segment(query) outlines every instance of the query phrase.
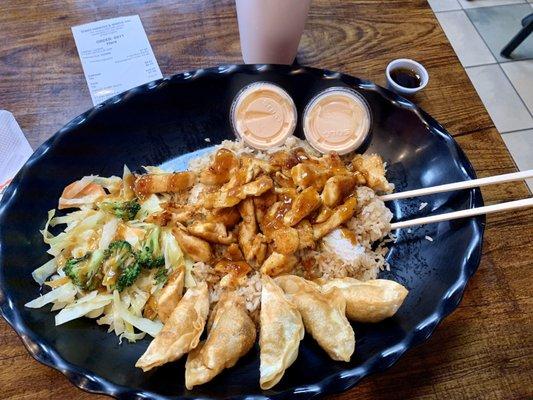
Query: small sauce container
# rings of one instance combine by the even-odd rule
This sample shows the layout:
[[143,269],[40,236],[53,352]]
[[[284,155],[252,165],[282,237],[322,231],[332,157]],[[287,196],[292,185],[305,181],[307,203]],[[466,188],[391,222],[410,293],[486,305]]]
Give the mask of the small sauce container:
[[341,155],[354,151],[364,143],[370,131],[372,119],[370,108],[364,98],[355,91],[344,87],[332,87],[321,92],[312,99],[304,110],[303,123],[304,133],[307,140],[315,149],[323,153],[336,152]]
[[388,88],[402,95],[407,96],[412,95],[425,88],[429,81],[429,74],[423,65],[411,59],[396,59],[389,63],[385,72]]
[[266,149],[277,146],[282,145],[288,137],[292,135],[296,127],[297,111],[294,102],[287,92],[277,85],[267,82],[256,82],[245,87],[239,92],[233,102],[230,112],[231,123],[235,134],[251,146],[258,149]]

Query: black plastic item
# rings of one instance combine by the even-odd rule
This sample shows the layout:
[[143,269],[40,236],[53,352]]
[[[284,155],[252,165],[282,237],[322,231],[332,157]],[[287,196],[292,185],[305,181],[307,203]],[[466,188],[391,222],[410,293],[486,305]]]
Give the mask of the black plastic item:
[[[395,317],[378,324],[355,324],[356,352],[349,363],[332,361],[307,334],[301,345],[298,358],[278,385],[266,392],[259,389],[259,363],[257,346],[234,366],[207,384],[188,392],[184,387],[184,359],[146,373],[134,367],[135,362],[148,346],[149,338],[133,344],[118,344],[118,338],[92,320],[81,319],[56,327],[49,306],[39,309],[26,309],[23,304],[39,295],[39,287],[31,278],[31,271],[49,259],[39,231],[45,223],[47,210],[54,208],[63,188],[72,181],[88,174],[120,175],[124,164],[137,171],[144,165],[184,165],[188,152],[198,153],[232,135],[228,112],[234,96],[243,86],[258,80],[272,81],[286,89],[293,97],[300,115],[308,100],[321,90],[331,86],[345,86],[355,89],[365,97],[373,111],[373,134],[368,151],[380,153],[388,163],[388,176],[400,191],[476,178],[471,165],[454,140],[436,121],[409,101],[372,83],[336,72],[304,67],[260,65],[231,65],[188,72],[141,86],[115,97],[75,118],[38,149],[9,186],[0,204],[0,307],[3,316],[21,337],[29,352],[39,361],[61,371],[76,385],[85,390],[111,395],[121,399],[144,398],[158,399],[179,398],[269,398],[304,399],[347,390],[368,374],[388,368],[409,348],[426,340],[440,321],[458,306],[468,280],[479,265],[485,219],[480,217],[444,222],[401,231],[387,256],[392,268],[379,276],[403,283],[410,291],[405,303]],[[480,190],[473,189],[389,203],[396,220],[410,218],[416,214],[439,213],[483,206]],[[419,213],[419,204],[424,201],[430,204]],[[302,136],[300,119],[296,132]],[[425,239],[426,235],[433,237],[433,242]]]
[[507,58],[511,58],[511,53],[530,35],[533,31],[533,13],[532,13],[522,19],[522,28],[510,41],[501,51],[501,56]]

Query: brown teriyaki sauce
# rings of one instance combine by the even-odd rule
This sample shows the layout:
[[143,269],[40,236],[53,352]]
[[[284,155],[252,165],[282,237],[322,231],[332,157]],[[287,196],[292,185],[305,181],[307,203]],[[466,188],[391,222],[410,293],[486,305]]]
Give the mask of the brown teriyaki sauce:
[[421,86],[422,80],[418,72],[415,71],[408,68],[403,68],[402,67],[393,69],[390,73],[391,79],[399,85],[406,88],[416,88]]

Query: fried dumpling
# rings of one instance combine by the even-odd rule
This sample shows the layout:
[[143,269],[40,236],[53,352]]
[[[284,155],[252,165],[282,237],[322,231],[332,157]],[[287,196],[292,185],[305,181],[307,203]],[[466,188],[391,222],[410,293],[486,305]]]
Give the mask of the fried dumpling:
[[208,382],[225,369],[234,366],[240,357],[246,354],[252,347],[256,338],[256,328],[246,309],[243,299],[234,293],[227,293],[221,297],[217,305],[207,339],[188,355],[185,373],[185,382],[187,389],[191,390],[195,386]]
[[207,284],[203,282],[197,286],[188,290],[168,318],[164,326],[150,344],[146,351],[136,363],[136,367],[142,368],[145,372],[153,368],[178,359],[193,349],[198,345],[200,337],[204,329],[209,310],[209,297]]
[[395,314],[403,302],[408,293],[407,289],[399,283],[389,280],[381,279],[377,279],[364,282],[353,278],[342,278],[334,279],[322,285],[322,291],[327,292],[335,288],[340,290],[346,301],[346,314],[349,319],[360,322],[378,322]]
[[319,285],[294,275],[284,275],[276,278],[275,282],[279,285],[301,313],[305,328],[332,359],[342,361],[349,361],[355,349],[355,337],[354,332],[345,314],[345,301],[339,290],[334,288],[326,293],[321,293]]
[[260,336],[259,340],[260,350],[260,385],[262,389],[270,389],[280,381],[285,371],[297,359],[299,344],[304,336],[304,328],[302,318],[296,307],[287,300],[282,289],[275,284],[272,278],[266,275],[262,275],[262,283],[260,321]]

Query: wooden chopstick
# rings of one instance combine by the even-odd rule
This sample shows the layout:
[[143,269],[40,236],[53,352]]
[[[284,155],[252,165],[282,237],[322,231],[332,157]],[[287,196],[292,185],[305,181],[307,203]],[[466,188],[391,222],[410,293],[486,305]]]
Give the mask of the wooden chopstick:
[[448,220],[475,216],[483,214],[487,214],[496,212],[533,206],[533,198],[524,199],[476,208],[462,210],[453,212],[430,216],[404,221],[393,223],[391,225],[391,230],[408,227],[416,225],[420,225]]
[[454,190],[458,190],[484,186],[492,184],[508,182],[530,178],[533,178],[533,170],[528,170],[526,171],[518,172],[471,180],[467,181],[453,183],[408,191],[395,193],[385,195],[378,197],[383,201],[388,201],[415,197],[437,193],[445,192]]

